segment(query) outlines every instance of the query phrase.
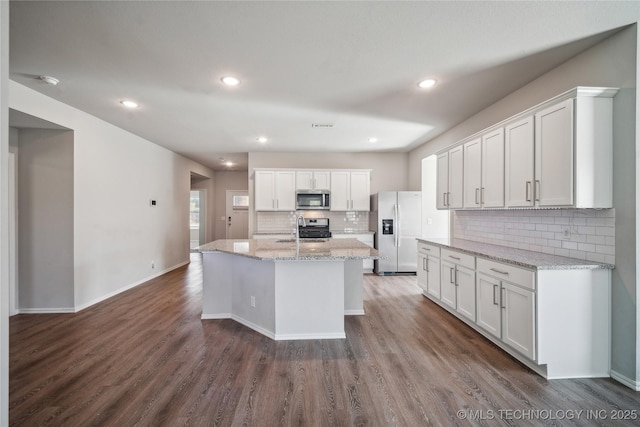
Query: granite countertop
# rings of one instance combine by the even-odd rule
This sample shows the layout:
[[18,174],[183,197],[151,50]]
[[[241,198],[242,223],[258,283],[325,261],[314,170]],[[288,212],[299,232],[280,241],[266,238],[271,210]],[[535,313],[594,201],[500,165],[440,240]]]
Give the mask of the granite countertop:
[[481,256],[485,258],[535,270],[564,270],[587,269],[614,269],[614,265],[543,253],[472,241],[460,239],[436,238],[430,238],[419,238],[416,240],[429,244],[433,244],[440,247],[453,249],[476,256]]
[[[374,234],[375,231],[366,230],[340,229],[332,229],[331,232],[333,234],[337,234],[341,235],[346,234]],[[284,230],[282,231],[256,232],[252,234],[256,235],[282,235],[286,234],[289,235],[293,235],[293,230]]]
[[198,252],[223,252],[256,259],[273,261],[280,260],[326,260],[379,259],[378,251],[355,239],[348,239],[301,239],[299,246],[293,239],[259,239],[237,240],[218,240],[208,243],[197,248]]

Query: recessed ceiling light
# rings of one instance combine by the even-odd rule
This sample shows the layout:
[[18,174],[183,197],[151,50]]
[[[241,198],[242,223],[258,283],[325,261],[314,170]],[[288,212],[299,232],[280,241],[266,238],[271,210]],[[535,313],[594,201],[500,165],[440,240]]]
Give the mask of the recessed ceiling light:
[[368,142],[373,143],[375,143],[379,140],[375,137],[370,137],[368,140]]
[[437,82],[435,79],[427,79],[420,82],[419,82],[418,86],[421,88],[429,88],[434,86]]
[[56,78],[51,76],[42,75],[38,77],[40,78],[39,79],[48,84],[52,85],[56,86],[59,82],[60,81]]
[[128,108],[137,108],[138,106],[139,105],[135,102],[130,100],[123,100],[119,102],[124,106]]
[[225,161],[225,165],[229,167],[233,166],[233,163],[231,161],[227,161],[226,163]]
[[260,143],[265,143],[269,140],[266,137],[262,136],[259,137],[255,139]]
[[226,77],[222,77],[221,80],[225,85],[231,86],[235,86],[239,84],[240,82],[238,78],[231,76],[224,76]]

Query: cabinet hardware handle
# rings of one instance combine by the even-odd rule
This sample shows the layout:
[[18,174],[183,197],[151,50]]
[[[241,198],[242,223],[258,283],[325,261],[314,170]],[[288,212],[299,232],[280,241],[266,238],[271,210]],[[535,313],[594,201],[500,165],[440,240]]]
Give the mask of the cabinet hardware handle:
[[505,271],[499,270],[494,268],[490,268],[491,271],[501,274],[508,275],[509,273]]
[[442,201],[443,206],[446,206],[446,192],[443,192],[443,203]]
[[526,201],[530,202],[531,200],[530,194],[531,186],[531,181],[526,181]]
[[480,193],[480,204],[483,205],[484,203],[484,192],[485,188],[483,187],[482,186]]
[[455,256],[449,255],[449,257],[456,260],[460,260],[460,258]]
[[493,303],[494,305],[498,305],[498,302],[496,300],[496,290],[498,289],[498,285],[493,285]]
[[475,191],[475,203],[476,205],[479,204],[478,200],[478,196],[479,188],[476,188]]
[[536,201],[540,201],[540,182],[539,180],[535,180],[534,195],[535,202]]
[[449,206],[450,206],[450,192],[447,192],[446,195],[447,195],[446,200],[447,200],[446,205]]
[[458,272],[457,267],[454,272],[454,282],[455,286],[459,286],[458,279]]
[[505,290],[506,289],[502,288],[500,290],[500,307],[504,309],[505,307],[506,309],[506,304],[505,299],[507,298],[503,298],[503,293]]
[[453,280],[453,268],[450,267],[450,283],[455,284],[455,282]]
[[425,268],[426,272],[429,272],[429,269],[428,258],[426,258],[424,259],[425,263]]

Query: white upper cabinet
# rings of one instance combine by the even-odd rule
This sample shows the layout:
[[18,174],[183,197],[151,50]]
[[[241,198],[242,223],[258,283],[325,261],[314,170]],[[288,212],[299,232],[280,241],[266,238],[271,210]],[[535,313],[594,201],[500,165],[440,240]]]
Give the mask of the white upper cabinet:
[[331,171],[331,211],[370,211],[370,171]]
[[464,180],[463,191],[463,204],[464,208],[481,208],[480,194],[482,186],[482,150],[481,146],[482,142],[479,137],[463,145],[464,169],[463,176]]
[[573,128],[574,118],[573,99],[569,99],[535,114],[535,166],[534,199],[538,206],[572,206],[574,198],[573,190],[574,186],[574,135]]
[[437,156],[437,209],[450,209],[463,207],[463,146],[458,146]]
[[[502,122],[475,138],[438,156],[438,196],[437,204],[439,208],[524,207],[547,207],[610,208],[612,203],[612,99],[618,89],[579,87]],[[464,173],[452,171],[452,155],[458,147],[464,150],[464,159],[459,162],[464,165]],[[456,178],[463,181],[463,204],[456,203],[454,186]],[[444,163],[440,158],[446,154],[448,158],[445,183]]]
[[295,171],[256,170],[254,175],[255,185],[254,199],[256,211],[291,211],[295,210]]
[[505,126],[505,205],[508,207],[533,207],[534,162],[534,120],[533,116],[529,116],[522,119],[518,120]]
[[490,207],[492,208],[504,206],[504,128],[499,128],[482,136],[482,186],[480,192],[480,200],[482,207]]
[[504,206],[504,133],[503,128],[499,128],[470,141],[463,145],[464,155],[464,208],[499,207]]
[[298,170],[300,171],[296,171],[296,190],[330,190],[330,172],[328,171]]

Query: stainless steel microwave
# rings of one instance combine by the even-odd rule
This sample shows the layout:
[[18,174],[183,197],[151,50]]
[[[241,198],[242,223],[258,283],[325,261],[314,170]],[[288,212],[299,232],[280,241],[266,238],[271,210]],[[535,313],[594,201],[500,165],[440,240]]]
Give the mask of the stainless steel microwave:
[[296,209],[301,210],[330,210],[330,192],[326,190],[298,190],[296,193]]

